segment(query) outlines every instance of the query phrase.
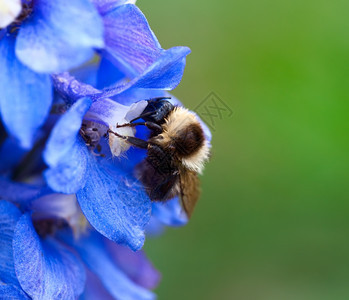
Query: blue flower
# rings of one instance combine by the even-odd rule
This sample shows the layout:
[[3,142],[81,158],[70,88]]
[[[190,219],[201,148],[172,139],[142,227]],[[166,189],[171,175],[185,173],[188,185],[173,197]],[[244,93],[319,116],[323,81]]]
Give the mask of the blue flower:
[[[174,89],[182,79],[187,56],[191,51],[186,47],[174,47],[167,50],[163,49],[150,28],[145,17],[132,0],[3,0],[0,15],[0,89],[2,93],[0,103],[0,299],[154,299],[155,295],[150,290],[156,287],[160,279],[160,274],[147,259],[142,249],[146,233],[157,234],[166,226],[182,226],[189,221],[178,198],[162,203],[152,203],[141,184],[134,176],[134,167],[145,158],[146,151],[133,147],[110,132],[147,139],[149,134],[148,128],[117,127],[117,124],[126,123],[140,115],[148,104],[145,100],[156,97],[169,97],[168,91]],[[207,140],[212,139],[208,128],[202,123]],[[181,105],[177,98],[171,97],[172,104]],[[77,67],[91,59],[90,63]]]
[[102,48],[104,44],[102,19],[89,0],[70,1],[66,0],[53,1],[44,0],[36,1],[23,1],[21,13],[16,20],[0,31],[0,89],[2,93],[0,100],[0,110],[3,121],[9,133],[17,138],[21,143],[22,147],[29,148],[32,144],[37,129],[42,125],[48,114],[52,100],[52,91],[49,73],[62,71],[77,66],[91,57],[94,52],[93,48]]
[[19,140],[23,148],[29,149],[35,139],[37,131],[47,118],[52,102],[52,88],[49,74],[65,71],[77,67],[94,56],[97,52],[103,59],[103,64],[112,63],[118,70],[114,77],[118,74],[122,77],[127,76],[131,78],[141,73],[167,51],[162,49],[143,14],[136,6],[125,1],[117,0],[93,0],[78,0],[74,1],[64,0],[51,1],[47,0],[24,0],[21,12],[11,24],[1,23],[8,26],[0,30],[0,89],[2,93],[0,100],[0,109],[2,118],[8,132]]
[[[141,185],[132,175],[134,165],[142,159],[145,154],[136,150],[128,156],[127,160],[119,159],[119,164],[112,160],[112,155],[120,155],[129,145],[123,145],[120,139],[110,137],[109,141],[104,137],[109,128],[115,128],[116,124],[128,121],[142,112],[146,105],[144,100],[129,106],[101,96],[102,93],[117,95],[126,94],[133,102],[144,98],[149,92],[141,93],[139,89],[157,88],[170,89],[176,86],[181,78],[185,63],[185,57],[189,52],[189,48],[179,47],[168,50],[152,65],[141,74],[125,84],[121,84],[102,92],[89,85],[81,83],[66,73],[54,76],[53,80],[56,89],[71,107],[60,119],[53,129],[44,153],[44,158],[49,167],[45,174],[48,185],[57,192],[70,193],[76,193],[79,204],[84,214],[93,227],[102,234],[112,240],[122,245],[126,245],[135,250],[140,249],[143,245],[145,237],[144,230],[151,216],[151,202]],[[103,156],[96,154],[93,150],[98,145],[102,147]],[[92,150],[85,145],[92,146]],[[95,96],[95,100],[90,99]]]
[[83,225],[81,213],[78,208],[74,195],[51,194],[45,196],[22,202],[21,209],[4,200],[0,200],[0,283],[0,299],[74,299],[82,295],[82,299],[105,299],[109,298],[126,299],[155,299],[154,294],[148,290],[156,286],[160,278],[159,274],[147,259],[143,252],[134,253],[130,250],[114,244],[104,238],[92,229]]

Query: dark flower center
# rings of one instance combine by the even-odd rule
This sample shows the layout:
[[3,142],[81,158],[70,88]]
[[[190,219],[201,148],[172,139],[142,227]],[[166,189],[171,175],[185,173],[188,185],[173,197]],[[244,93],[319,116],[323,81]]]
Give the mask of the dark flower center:
[[103,157],[104,155],[100,153],[102,151],[102,147],[100,143],[102,137],[105,137],[105,130],[103,130],[103,126],[97,123],[89,121],[85,121],[82,125],[80,131],[80,133],[85,142],[86,146],[93,150],[93,153],[98,156],[102,156]]
[[34,220],[33,223],[35,229],[37,233],[41,238],[45,238],[49,235],[53,235],[60,229],[62,229],[68,226],[68,225],[65,220],[61,219],[42,219],[40,220]]

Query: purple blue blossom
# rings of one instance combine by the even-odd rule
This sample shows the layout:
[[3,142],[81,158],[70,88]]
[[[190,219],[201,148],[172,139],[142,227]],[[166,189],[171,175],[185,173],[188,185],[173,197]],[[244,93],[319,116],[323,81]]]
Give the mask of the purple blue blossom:
[[[146,105],[146,101],[134,102],[140,99],[146,99],[147,93],[142,97],[140,89],[153,89],[157,88],[168,89],[175,87],[179,81],[182,74],[173,71],[183,70],[185,57],[189,52],[187,48],[179,47],[168,51],[163,55],[143,73],[127,83],[121,83],[105,91],[100,91],[87,84],[81,83],[66,73],[54,76],[54,86],[60,95],[71,107],[61,118],[53,129],[44,153],[44,158],[49,167],[45,174],[48,185],[57,192],[76,193],[78,201],[84,214],[92,225],[101,233],[110,239],[120,244],[126,245],[135,250],[140,249],[145,241],[144,229],[149,221],[151,214],[151,201],[132,176],[133,167],[144,157],[144,153],[136,155],[134,160],[129,155],[128,165],[115,163],[111,158],[124,152],[127,148],[120,139],[109,137],[109,148],[105,136],[108,129],[116,130],[115,125],[124,123],[141,114]],[[103,156],[96,156],[95,152],[89,150],[82,138],[95,139],[85,132],[92,126],[96,130],[89,133],[97,136],[97,142],[103,149]],[[109,98],[105,98],[104,94],[116,96],[125,92],[134,103],[129,107]],[[82,124],[86,125],[81,135]],[[131,95],[135,91],[135,96]]]
[[30,148],[37,130],[44,122],[49,112],[52,100],[52,88],[49,74],[66,70],[79,65],[92,57],[95,48],[103,48],[104,44],[102,19],[91,2],[87,0],[69,1],[65,0],[53,1],[45,0],[31,1],[23,0],[21,14],[11,24],[0,30],[0,88],[2,95],[0,102],[0,110],[3,121],[9,133],[18,139],[24,148]]
[[89,228],[81,228],[82,232],[76,234],[80,234],[79,238],[74,238],[74,234],[66,225],[70,222],[71,228],[77,230],[82,227],[81,223],[74,221],[74,217],[83,217],[78,209],[73,209],[75,198],[70,196],[54,194],[54,199],[56,206],[67,206],[67,200],[71,209],[65,209],[65,215],[55,215],[58,219],[53,223],[53,215],[57,210],[46,206],[52,201],[53,197],[41,197],[32,202],[32,212],[23,212],[14,205],[4,200],[0,201],[0,232],[1,242],[0,255],[1,259],[0,268],[0,294],[2,299],[14,297],[22,299],[74,299],[82,295],[82,299],[93,299],[93,296],[107,295],[111,298],[122,299],[154,299],[155,295],[147,289],[156,287],[160,278],[159,274],[150,263],[142,252],[134,253],[129,249],[114,245],[96,232]]
[[43,124],[48,115],[52,102],[52,89],[50,74],[67,71],[78,66],[92,58],[97,52],[103,60],[110,61],[118,68],[118,74],[132,76],[139,74],[156,61],[164,52],[148,24],[146,19],[139,9],[128,1],[101,1],[79,0],[75,1],[61,0],[56,1],[42,0],[23,0],[21,14],[4,28],[0,29],[0,88],[2,95],[0,102],[0,108],[2,119],[9,134],[17,138],[23,148],[31,148],[37,131]]
[[[117,124],[125,123],[141,114],[150,98],[169,96],[168,91],[174,89],[182,79],[187,56],[191,51],[186,47],[174,47],[164,51],[151,29],[145,17],[133,1],[113,0],[35,0],[11,1],[3,0],[5,9],[0,12],[0,89],[2,93],[0,103],[0,299],[154,299],[155,295],[151,290],[156,287],[161,277],[142,250],[146,235],[162,232],[164,226],[183,226],[188,220],[178,198],[162,203],[152,203],[141,184],[133,175],[134,167],[147,155],[144,150],[137,149],[108,133],[110,130],[146,139],[149,132],[143,128],[116,128]],[[207,140],[211,139],[209,130],[203,123]],[[182,105],[177,99],[172,97],[173,104]]]

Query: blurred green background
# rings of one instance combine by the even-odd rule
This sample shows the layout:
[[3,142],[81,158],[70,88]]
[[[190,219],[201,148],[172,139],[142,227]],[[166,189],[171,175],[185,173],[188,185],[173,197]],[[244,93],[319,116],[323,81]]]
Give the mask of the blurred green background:
[[147,240],[146,251],[163,275],[163,279],[157,291],[160,300],[184,299],[293,300],[349,299],[349,227],[348,142],[349,124],[348,120],[349,70],[349,4],[348,0],[336,1],[285,1],[267,0],[197,1],[140,0],[136,2],[143,11],[164,48],[187,44],[192,50],[181,85],[173,93],[193,110],[213,90],[234,112],[232,116],[217,120],[213,137],[213,156],[202,178],[203,193],[190,224],[183,228],[170,229],[160,238]]

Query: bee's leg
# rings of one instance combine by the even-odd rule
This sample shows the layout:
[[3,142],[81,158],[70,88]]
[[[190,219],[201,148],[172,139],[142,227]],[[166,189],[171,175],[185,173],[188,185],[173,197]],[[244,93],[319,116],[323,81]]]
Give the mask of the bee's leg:
[[162,133],[163,130],[161,126],[153,122],[139,122],[135,123],[128,123],[116,126],[117,128],[124,127],[133,127],[141,125],[145,126],[151,130],[158,134]]
[[108,132],[113,134],[120,138],[125,140],[132,145],[139,148],[143,149],[147,149],[149,144],[148,142],[138,138],[130,136],[124,136],[117,133],[109,129]]

